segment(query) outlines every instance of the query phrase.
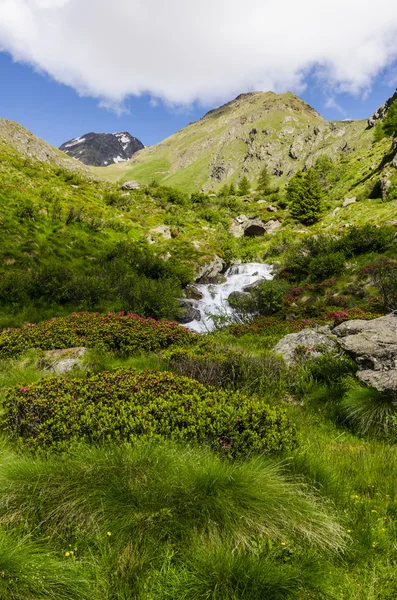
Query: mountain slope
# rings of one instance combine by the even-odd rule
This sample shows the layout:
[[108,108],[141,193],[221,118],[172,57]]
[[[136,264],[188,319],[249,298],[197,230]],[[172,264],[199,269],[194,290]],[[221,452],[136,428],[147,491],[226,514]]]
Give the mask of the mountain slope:
[[138,151],[144,148],[142,142],[127,132],[122,132],[113,134],[103,133],[89,133],[64,143],[60,146],[60,150],[69,156],[80,161],[86,165],[99,166],[105,166],[127,161]]
[[272,92],[254,92],[240,95],[234,100],[208,113],[201,119],[156,145],[140,151],[127,163],[112,166],[95,172],[113,181],[135,179],[141,183],[148,183],[153,179],[189,191],[218,189],[226,183],[236,182],[245,174],[253,184],[265,164],[278,182],[283,183],[299,168],[311,167],[320,154],[326,154],[335,159],[348,156],[353,152],[367,149],[372,142],[372,134],[366,129],[367,121],[337,122],[327,122],[308,104],[290,92],[279,95]]
[[75,161],[68,157],[62,152],[49,144],[16,122],[0,118],[0,144],[2,152],[8,153],[13,151],[23,156],[28,160],[31,159],[61,167],[73,172],[79,172],[92,177],[92,171],[87,167]]

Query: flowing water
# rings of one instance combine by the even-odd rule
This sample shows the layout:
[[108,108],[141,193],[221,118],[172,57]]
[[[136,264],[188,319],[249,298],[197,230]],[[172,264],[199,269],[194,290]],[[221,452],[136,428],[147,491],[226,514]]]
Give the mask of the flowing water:
[[260,280],[265,279],[270,280],[273,278],[272,271],[272,265],[259,263],[234,264],[225,272],[226,282],[219,284],[196,284],[195,286],[203,295],[203,299],[192,301],[192,305],[201,312],[201,321],[194,320],[184,326],[196,332],[205,332],[210,331],[215,327],[210,315],[223,316],[231,315],[232,310],[227,300],[228,296],[233,292],[242,292],[244,288]]

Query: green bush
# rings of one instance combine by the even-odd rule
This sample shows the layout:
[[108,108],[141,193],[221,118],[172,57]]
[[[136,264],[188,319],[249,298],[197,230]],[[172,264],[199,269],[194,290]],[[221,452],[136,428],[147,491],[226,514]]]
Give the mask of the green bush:
[[390,311],[397,310],[397,261],[390,259],[381,259],[363,270],[371,276],[374,284],[382,298],[384,309]]
[[259,283],[258,285],[251,289],[251,293],[256,302],[257,310],[260,315],[266,316],[270,316],[275,314],[283,308],[287,290],[289,285],[284,281],[275,279],[273,280],[265,280]]
[[354,256],[372,252],[383,253],[392,246],[395,233],[392,227],[375,227],[372,225],[367,224],[362,226],[354,226],[349,228],[347,233],[343,235],[335,245],[338,250],[348,256]]
[[126,356],[141,351],[156,351],[167,347],[172,344],[187,344],[195,341],[198,337],[186,329],[174,323],[165,321],[157,321],[151,318],[145,319],[133,314],[118,313],[105,315],[98,313],[81,312],[65,317],[56,318],[35,325],[29,324],[19,329],[10,329],[0,334],[0,359],[15,357],[32,348],[44,350],[78,347],[83,346],[103,351],[114,351]]
[[52,447],[64,449],[79,441],[99,442],[113,439],[134,441],[141,437],[209,444],[212,448],[234,456],[255,452],[278,452],[293,448],[296,444],[296,431],[290,424],[285,411],[279,408],[271,408],[260,402],[237,393],[226,392],[206,387],[195,381],[169,373],[154,371],[137,372],[130,370],[88,376],[84,379],[55,378],[11,391],[5,400],[3,425],[12,437],[29,448],[41,448]]
[[329,254],[325,254],[322,256],[317,256],[310,261],[309,270],[309,277],[311,281],[323,281],[333,276],[342,274],[345,268],[345,264],[346,260],[345,255],[341,252],[336,252]]

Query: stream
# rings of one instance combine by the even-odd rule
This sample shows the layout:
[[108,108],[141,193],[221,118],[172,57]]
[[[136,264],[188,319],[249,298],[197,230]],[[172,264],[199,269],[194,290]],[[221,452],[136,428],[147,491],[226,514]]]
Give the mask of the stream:
[[191,330],[202,333],[210,331],[215,327],[210,315],[232,315],[232,310],[227,300],[228,296],[233,292],[243,292],[244,288],[251,285],[259,280],[265,279],[272,280],[272,265],[260,263],[245,263],[243,264],[234,264],[225,272],[226,282],[219,284],[195,284],[195,286],[203,295],[202,300],[195,300],[191,301],[192,305],[201,312],[201,321],[194,320],[184,325]]

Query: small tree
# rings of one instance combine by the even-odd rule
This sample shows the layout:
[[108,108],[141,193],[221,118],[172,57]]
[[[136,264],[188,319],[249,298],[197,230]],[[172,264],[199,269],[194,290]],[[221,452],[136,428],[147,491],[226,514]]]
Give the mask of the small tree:
[[292,217],[304,224],[310,225],[318,221],[324,209],[323,200],[323,190],[318,180],[314,169],[310,169],[305,176],[300,169],[291,180],[287,188],[287,198],[290,212]]
[[271,177],[268,169],[267,166],[264,166],[259,175],[257,190],[263,192],[264,195],[266,195],[270,192],[271,182]]
[[391,137],[397,137],[397,100],[395,100],[388,110],[384,119],[382,123],[382,129],[385,135]]
[[240,196],[244,196],[249,194],[250,190],[250,183],[247,177],[245,175],[240,181],[238,187],[238,195]]
[[236,187],[234,183],[232,182],[230,185],[229,191],[229,195],[232,196],[236,196],[237,194]]

